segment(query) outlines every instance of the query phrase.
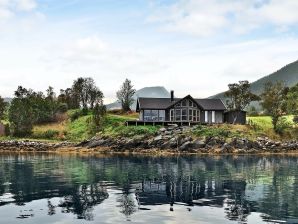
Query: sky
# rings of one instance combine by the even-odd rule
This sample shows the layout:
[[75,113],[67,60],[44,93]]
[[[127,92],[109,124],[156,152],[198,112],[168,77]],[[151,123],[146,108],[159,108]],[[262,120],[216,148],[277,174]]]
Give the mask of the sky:
[[139,0],[0,0],[0,96],[5,97],[12,97],[18,85],[40,91],[45,91],[48,86],[54,87],[57,92],[70,86],[77,77],[92,77],[104,94],[106,103],[114,101],[116,92],[126,78],[130,79],[136,89],[148,86],[163,86],[169,90],[175,90],[176,97],[182,97],[189,94],[197,98],[207,97],[227,89],[227,84],[241,80],[254,81],[277,70],[285,65],[298,59],[298,1],[293,0]]

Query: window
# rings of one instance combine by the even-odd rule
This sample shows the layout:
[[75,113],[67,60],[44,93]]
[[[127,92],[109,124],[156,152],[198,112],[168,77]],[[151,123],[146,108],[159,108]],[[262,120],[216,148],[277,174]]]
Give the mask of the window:
[[187,106],[187,102],[188,101],[184,100],[182,102],[182,107],[186,107]]
[[193,121],[195,121],[196,123],[197,119],[196,121],[197,114],[197,110],[193,110]]
[[193,119],[193,110],[191,109],[189,109],[189,121],[192,121]]
[[174,121],[174,110],[172,108],[170,111],[170,120],[173,121]]
[[182,121],[187,121],[187,109],[183,109],[181,110],[182,112]]
[[193,103],[190,99],[189,102],[189,107],[193,107]]
[[159,121],[165,121],[165,111],[163,110],[159,110]]
[[158,121],[158,110],[153,110],[151,111],[152,121]]
[[181,102],[180,102],[176,104],[175,107],[181,107]]
[[199,123],[200,119],[200,110],[197,110],[197,120]]
[[215,111],[212,111],[212,123],[215,123]]
[[176,109],[175,112],[175,117],[176,121],[181,121],[181,109]]
[[208,123],[208,111],[205,111],[205,122]]
[[151,111],[152,110],[144,110],[144,121],[151,121],[152,120]]

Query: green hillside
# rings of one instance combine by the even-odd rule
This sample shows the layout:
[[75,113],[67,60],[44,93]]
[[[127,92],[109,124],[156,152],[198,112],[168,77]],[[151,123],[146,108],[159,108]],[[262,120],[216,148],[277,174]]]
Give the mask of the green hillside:
[[[262,93],[264,84],[270,81],[273,82],[279,81],[283,81],[286,85],[286,86],[291,87],[298,83],[298,60],[285,66],[279,70],[254,82],[252,83],[251,84],[251,90],[254,94],[258,94],[258,95]],[[224,96],[224,92],[212,96],[208,98],[219,98],[223,100],[223,102],[226,102],[226,98]],[[258,103],[254,103],[252,104],[258,108]]]

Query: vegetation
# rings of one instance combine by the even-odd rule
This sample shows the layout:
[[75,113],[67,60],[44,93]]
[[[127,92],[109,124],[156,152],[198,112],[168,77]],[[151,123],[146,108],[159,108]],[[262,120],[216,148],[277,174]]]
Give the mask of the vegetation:
[[122,85],[120,89],[116,94],[119,101],[121,103],[122,109],[125,112],[127,112],[131,110],[130,107],[133,103],[134,102],[133,95],[134,95],[136,91],[133,87],[130,80],[126,79]]
[[[90,138],[97,134],[116,138],[127,137],[143,137],[157,135],[160,126],[126,126],[125,121],[138,118],[138,114],[132,112],[129,108],[133,101],[132,97],[135,91],[130,80],[126,79],[121,88],[117,93],[118,98],[122,104],[122,110],[107,111],[103,103],[103,94],[96,85],[92,78],[77,78],[71,87],[64,90],[60,90],[60,95],[56,96],[53,88],[49,87],[46,91],[46,93],[38,92],[19,86],[11,103],[7,105],[0,96],[0,119],[4,119],[6,136],[36,139],[79,141]],[[298,110],[297,105],[298,101],[297,94],[298,84],[291,88],[285,88],[284,84],[279,83],[268,83],[265,87],[263,94],[261,95],[262,105],[267,116],[258,116],[256,108],[250,107],[250,114],[255,115],[248,118],[249,125],[231,125],[225,124],[209,126],[204,126],[200,125],[189,134],[196,136],[205,137],[218,137],[222,138],[245,137],[253,139],[259,136],[267,136],[273,139],[293,139],[298,137],[297,117]],[[228,103],[229,109],[236,110],[243,110],[252,100],[256,100],[258,97],[250,92],[250,85],[248,81],[241,81],[238,83],[230,84],[227,96],[231,99]]]
[[261,95],[262,100],[261,104],[267,114],[272,117],[272,122],[273,128],[277,133],[281,129],[277,126],[282,115],[286,113],[285,105],[286,101],[286,96],[287,94],[284,83],[280,82],[276,82],[276,83],[269,82],[264,86],[264,90],[262,94]]
[[270,116],[252,116],[247,118],[252,133],[255,137],[262,136],[266,136],[272,139],[298,139],[298,129],[295,125],[293,121],[293,115],[289,115],[287,116],[282,116],[279,121],[282,123],[278,123],[277,128],[279,128],[283,130],[281,131],[275,132],[273,128],[272,119]]
[[0,122],[3,118],[4,120],[4,113],[6,109],[7,104],[5,103],[3,98],[0,96]]
[[235,115],[233,123],[234,125],[237,120],[237,118],[242,110],[244,110],[252,101],[256,101],[259,100],[259,97],[251,92],[250,89],[250,83],[247,81],[239,81],[239,83],[233,83],[228,85],[229,89],[225,94],[225,95],[228,99],[226,102],[228,109],[238,111]]

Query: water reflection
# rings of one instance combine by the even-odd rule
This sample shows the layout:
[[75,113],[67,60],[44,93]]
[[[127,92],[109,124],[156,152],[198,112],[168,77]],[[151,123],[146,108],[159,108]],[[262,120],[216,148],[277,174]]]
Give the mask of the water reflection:
[[[63,217],[67,214],[74,214],[77,219],[83,219],[89,221],[103,221],[101,217],[108,219],[114,216],[121,216],[130,221],[139,214],[155,214],[161,220],[167,220],[166,213],[162,214],[155,212],[155,208],[162,208],[173,214],[180,212],[181,206],[185,206],[185,211],[192,215],[188,217],[190,221],[198,221],[201,217],[193,211],[202,208],[217,208],[224,212],[224,219],[228,221],[249,222],[249,218],[259,213],[264,222],[277,220],[292,223],[298,223],[298,169],[297,165],[298,157],[269,156],[265,157],[254,156],[190,157],[154,158],[149,157],[101,156],[90,156],[35,154],[0,154],[0,223],[3,216],[2,210],[9,205],[23,206],[45,199],[47,203],[36,207],[34,211],[48,211],[37,215],[52,217]],[[19,218],[35,218],[33,211],[19,214]],[[113,213],[116,209],[118,213]]]

